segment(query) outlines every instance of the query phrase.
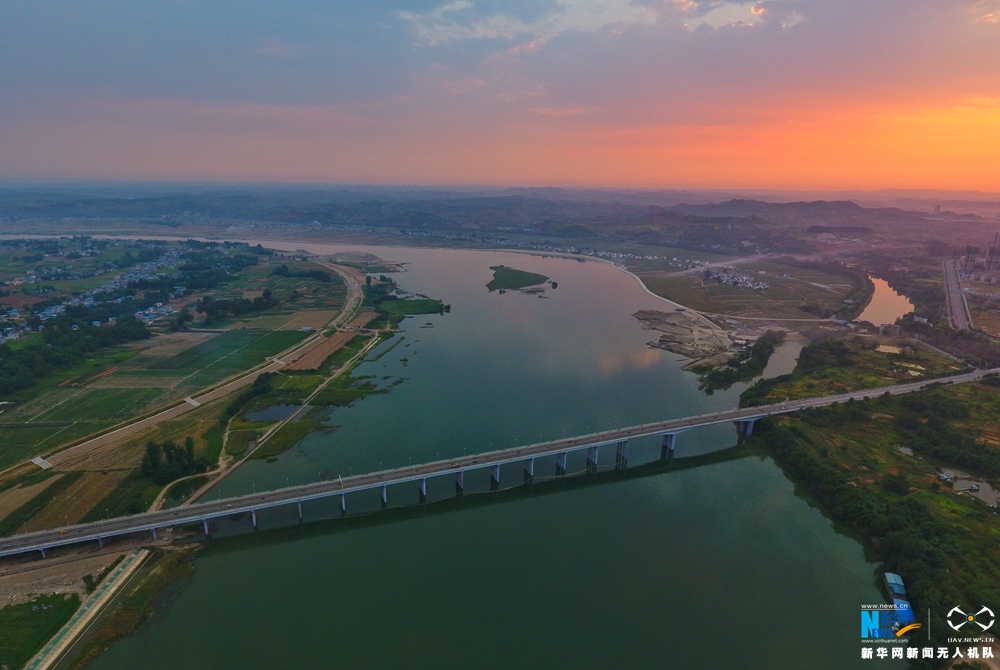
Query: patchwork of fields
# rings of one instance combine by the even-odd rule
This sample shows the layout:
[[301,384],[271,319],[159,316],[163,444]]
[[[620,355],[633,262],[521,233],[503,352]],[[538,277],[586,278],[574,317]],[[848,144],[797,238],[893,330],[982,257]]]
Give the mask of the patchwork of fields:
[[[176,401],[196,390],[213,384],[259,364],[303,340],[309,334],[301,331],[270,331],[238,329],[204,337],[195,337],[193,345],[178,351],[176,346],[166,346],[164,352],[175,351],[170,355],[136,355],[136,348],[107,352],[58,377],[65,384],[46,383],[34,397],[0,412],[0,468],[6,468],[25,459],[40,455]],[[77,385],[74,379],[85,380],[109,369],[91,384]]]

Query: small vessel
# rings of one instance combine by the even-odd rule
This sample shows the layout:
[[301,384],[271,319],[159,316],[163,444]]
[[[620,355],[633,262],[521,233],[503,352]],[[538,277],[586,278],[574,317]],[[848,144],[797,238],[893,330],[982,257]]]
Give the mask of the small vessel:
[[972,492],[976,492],[980,491],[980,488],[978,484],[972,484],[969,490]]
[[898,574],[887,572],[884,575],[884,584],[887,593],[895,606],[895,611],[892,616],[894,629],[899,630],[916,622],[902,578]]

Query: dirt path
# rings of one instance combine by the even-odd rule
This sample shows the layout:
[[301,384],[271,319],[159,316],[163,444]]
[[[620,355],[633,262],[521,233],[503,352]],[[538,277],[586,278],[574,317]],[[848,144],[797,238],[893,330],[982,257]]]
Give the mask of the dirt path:
[[262,436],[253,450],[249,450],[243,457],[218,471],[208,482],[192,494],[178,506],[182,507],[193,503],[251,458],[253,453],[289,422],[293,421],[305,411],[314,397],[342,374],[351,369],[354,363],[364,357],[378,343],[379,339],[376,335],[353,357],[314,390],[302,403],[292,415],[274,425]]

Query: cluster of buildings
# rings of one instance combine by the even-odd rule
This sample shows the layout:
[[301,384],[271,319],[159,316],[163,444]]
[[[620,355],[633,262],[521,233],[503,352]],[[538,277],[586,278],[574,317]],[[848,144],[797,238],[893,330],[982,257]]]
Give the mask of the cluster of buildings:
[[20,313],[18,309],[11,309],[2,315],[2,319],[0,319],[0,344],[16,340],[31,329],[26,324],[20,321]]
[[980,247],[971,245],[967,245],[965,254],[961,261],[961,271],[966,277],[975,281],[986,283],[1000,283],[1000,232],[997,232],[984,256],[980,258]]
[[[99,303],[110,304],[120,304],[133,299],[134,295],[122,295],[113,299],[100,300],[102,294],[119,292],[127,288],[131,282],[147,279],[155,279],[160,277],[159,270],[176,265],[180,259],[181,251],[177,249],[170,249],[156,260],[142,263],[122,275],[118,275],[101,286],[85,292],[39,310],[35,314],[43,323],[47,320],[65,315],[68,308],[77,306],[92,307]],[[4,314],[0,343],[17,339],[32,330],[19,310],[13,308]],[[136,311],[133,315],[147,323],[171,312],[170,308],[158,302],[153,306]],[[116,320],[113,316],[106,323],[94,322],[94,325],[112,326]],[[183,292],[184,287],[176,286],[174,292]],[[180,278],[180,272],[167,276]]]
[[756,290],[766,290],[770,288],[769,284],[750,275],[735,272],[731,266],[726,272],[716,273],[711,273],[711,279],[716,281],[734,286]]

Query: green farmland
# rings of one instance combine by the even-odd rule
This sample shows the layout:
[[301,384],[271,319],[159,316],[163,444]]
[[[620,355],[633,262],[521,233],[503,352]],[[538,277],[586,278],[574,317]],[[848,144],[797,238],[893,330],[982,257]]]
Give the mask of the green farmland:
[[299,331],[265,331],[245,329],[224,332],[206,341],[150,366],[151,372],[187,378],[183,385],[188,388],[198,388],[212,384],[240,371],[251,368],[303,340],[309,334]]

